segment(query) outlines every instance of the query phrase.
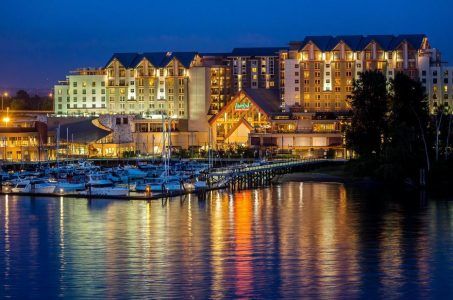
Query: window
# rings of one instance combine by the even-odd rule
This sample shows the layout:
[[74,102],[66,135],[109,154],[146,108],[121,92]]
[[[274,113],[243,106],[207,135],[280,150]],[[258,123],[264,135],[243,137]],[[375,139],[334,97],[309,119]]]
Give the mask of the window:
[[92,97],[92,102],[95,102],[96,101],[96,97]]
[[422,72],[422,76],[426,76],[426,71],[424,69]]
[[86,89],[83,89],[82,92],[82,94],[86,94]]
[[77,87],[77,82],[73,82],[73,87]]
[[123,124],[128,124],[128,119],[129,118],[125,117],[123,119]]
[[92,89],[92,94],[96,94],[96,90],[94,89]]
[[92,87],[96,87],[96,82],[92,82]]
[[121,123],[121,118],[116,118],[116,125],[120,125]]

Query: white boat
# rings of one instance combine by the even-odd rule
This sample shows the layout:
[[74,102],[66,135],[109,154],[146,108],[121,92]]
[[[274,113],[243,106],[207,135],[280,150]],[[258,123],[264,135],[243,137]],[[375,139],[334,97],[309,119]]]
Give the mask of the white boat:
[[108,179],[108,174],[100,173],[91,173],[93,174],[89,174],[88,177],[87,186],[96,187],[106,187],[113,186],[113,182],[112,181]]
[[83,183],[77,183],[65,182],[61,181],[57,183],[55,190],[56,193],[61,194],[75,194],[86,190],[85,184]]
[[154,178],[146,180],[144,183],[138,183],[135,190],[138,192],[145,192],[148,188],[153,192],[157,193],[161,193],[165,191],[168,192],[172,192],[181,191],[182,187],[180,181],[174,178],[173,178],[157,177],[159,178]]
[[31,186],[30,181],[26,180],[23,180],[15,185],[15,186],[11,188],[11,191],[15,193],[30,193],[31,191]]
[[130,181],[131,180],[138,179],[142,179],[146,177],[147,176],[147,172],[141,171],[140,169],[133,167],[129,166],[125,166],[124,169]]
[[91,191],[91,195],[96,195],[115,196],[127,196],[129,192],[129,189],[125,187],[92,187],[87,193],[89,194]]
[[42,193],[49,194],[54,193],[56,186],[55,184],[47,183],[35,183],[34,186],[33,192],[36,193]]
[[55,190],[56,185],[45,181],[43,180],[32,180],[34,181],[27,180],[23,180],[15,185],[15,186],[11,188],[11,191],[17,193],[40,193],[49,194],[54,192]]

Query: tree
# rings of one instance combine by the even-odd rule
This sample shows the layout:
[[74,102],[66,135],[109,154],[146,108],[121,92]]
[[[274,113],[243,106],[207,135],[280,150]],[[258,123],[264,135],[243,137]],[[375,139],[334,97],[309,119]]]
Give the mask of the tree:
[[448,111],[448,107],[442,104],[443,105],[437,106],[435,108],[433,118],[435,130],[435,157],[437,162],[439,159],[440,142],[440,138],[442,130],[441,131],[442,126],[442,122],[444,117],[447,113]]
[[350,101],[352,112],[351,124],[346,131],[346,140],[348,147],[356,152],[360,156],[364,158],[375,156],[379,157],[381,153],[386,130],[386,114],[388,110],[388,99],[387,84],[385,76],[381,72],[375,71],[366,71],[359,76],[359,79],[354,82],[352,94]]
[[394,79],[390,81],[390,87],[388,127],[388,142],[386,149],[387,159],[392,161],[394,165],[399,163],[406,172],[415,171],[421,167],[420,161],[424,161],[429,172],[430,166],[428,147],[426,140],[426,131],[429,126],[429,109],[427,99],[423,87],[420,82],[414,80],[402,73],[397,73]]
[[451,129],[453,116],[453,109],[451,108],[448,109],[449,121],[448,119],[447,133],[446,140],[445,151],[444,156],[445,154],[445,160],[448,160],[449,156],[449,150],[450,152],[449,146],[449,142],[451,133]]

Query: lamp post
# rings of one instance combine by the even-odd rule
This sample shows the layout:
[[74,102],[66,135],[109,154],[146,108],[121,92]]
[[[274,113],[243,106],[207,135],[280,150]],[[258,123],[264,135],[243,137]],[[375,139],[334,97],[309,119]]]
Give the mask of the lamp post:
[[5,122],[5,127],[9,126],[8,125],[9,120],[10,122],[9,113],[9,106],[7,109],[7,114],[3,119],[4,124]]
[[3,92],[5,93],[2,93],[1,97],[2,101],[1,104],[2,102],[1,108],[3,112],[4,108],[4,98],[8,97],[8,92]]

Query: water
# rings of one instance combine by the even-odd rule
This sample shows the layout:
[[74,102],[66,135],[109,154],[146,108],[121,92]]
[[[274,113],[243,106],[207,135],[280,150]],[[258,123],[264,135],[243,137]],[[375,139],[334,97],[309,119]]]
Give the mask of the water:
[[405,298],[446,297],[453,288],[453,201],[435,199],[422,199],[417,195],[394,195],[382,192],[366,192],[347,188],[338,184],[312,183],[290,183],[271,188],[233,193],[213,192],[207,201],[198,201],[195,197],[161,202],[93,200],[0,196],[0,297],[23,298],[174,298],[197,299],[233,297],[256,298],[285,298],[292,299],[312,296],[322,298]]

